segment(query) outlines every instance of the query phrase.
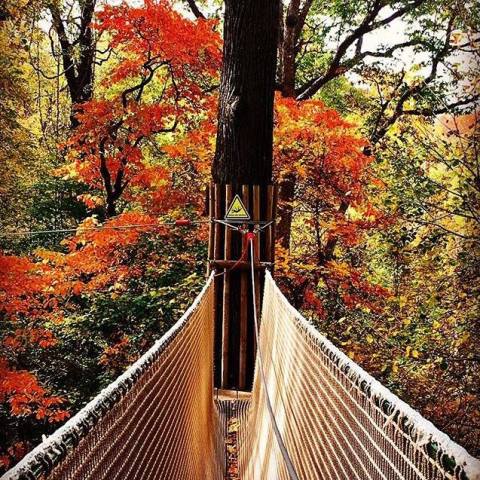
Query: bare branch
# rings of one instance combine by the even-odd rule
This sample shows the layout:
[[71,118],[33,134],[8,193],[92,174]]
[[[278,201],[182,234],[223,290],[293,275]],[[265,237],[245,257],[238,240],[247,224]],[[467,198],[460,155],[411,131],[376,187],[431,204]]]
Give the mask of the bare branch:
[[480,93],[457,101],[452,103],[447,104],[443,107],[430,107],[410,109],[405,109],[402,111],[404,115],[423,116],[433,116],[449,112],[453,109],[463,106],[471,105],[476,103],[480,98]]
[[205,17],[203,13],[201,12],[196,4],[195,0],[186,0],[192,12],[197,19],[200,18],[204,19]]
[[352,45],[357,44],[358,50],[358,43],[365,34],[384,26],[412,11],[421,5],[427,0],[415,0],[381,20],[375,21],[381,11],[386,4],[380,0],[376,0],[358,27],[352,32],[340,43],[334,56],[328,68],[324,73],[313,78],[297,90],[297,99],[302,100],[310,98],[323,86],[333,79],[345,73],[347,66],[350,68],[359,63],[365,57],[358,56],[355,63],[343,60],[347,52]]

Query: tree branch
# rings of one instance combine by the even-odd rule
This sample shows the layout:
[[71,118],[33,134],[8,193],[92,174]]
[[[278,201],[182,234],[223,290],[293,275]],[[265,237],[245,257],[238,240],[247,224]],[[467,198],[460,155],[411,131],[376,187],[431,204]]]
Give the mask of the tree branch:
[[350,64],[349,69],[360,62],[365,57],[360,57],[354,65],[349,62],[342,62],[342,61],[350,47],[356,43],[360,42],[364,35],[390,23],[395,19],[399,18],[423,4],[427,0],[415,0],[387,17],[381,20],[374,22],[380,12],[385,6],[384,2],[380,0],[376,0],[358,27],[345,37],[338,47],[336,52],[328,68],[324,73],[313,78],[297,90],[297,99],[300,100],[311,98],[320,88],[333,79],[345,73],[346,69],[346,64]]
[[461,106],[465,106],[476,103],[480,98],[480,94],[476,94],[478,95],[471,96],[446,105],[440,108],[432,107],[419,108],[411,109],[403,109],[403,115],[422,116],[432,116],[436,115],[450,112],[451,110]]
[[426,44],[420,40],[411,40],[409,41],[403,42],[392,46],[385,50],[376,52],[372,51],[363,51],[365,52],[358,51],[354,57],[342,64],[343,67],[349,70],[354,66],[367,57],[383,58],[387,58],[392,57],[393,53],[398,50],[409,47],[417,45],[421,45]]
[[197,19],[200,18],[205,19],[205,17],[203,13],[201,12],[196,4],[195,0],[186,0],[192,12]]
[[313,3],[313,0],[305,0],[305,2],[299,11],[297,23],[295,27],[295,43],[298,43],[298,41],[305,25],[306,19],[310,9]]
[[56,31],[61,48],[61,53],[64,71],[68,86],[71,92],[76,90],[77,84],[75,68],[75,64],[72,55],[72,46],[68,39],[65,27],[58,7],[55,3],[50,3],[49,8],[52,17],[52,21],[55,31]]
[[375,130],[371,136],[371,141],[373,144],[378,143],[379,140],[385,136],[388,130],[404,113],[404,106],[407,101],[418,94],[436,78],[438,68],[440,63],[450,51],[450,41],[454,23],[455,15],[451,15],[447,25],[445,37],[442,48],[436,52],[432,59],[430,72],[423,82],[416,83],[408,87],[398,100],[394,111],[391,116],[384,121],[381,127]]

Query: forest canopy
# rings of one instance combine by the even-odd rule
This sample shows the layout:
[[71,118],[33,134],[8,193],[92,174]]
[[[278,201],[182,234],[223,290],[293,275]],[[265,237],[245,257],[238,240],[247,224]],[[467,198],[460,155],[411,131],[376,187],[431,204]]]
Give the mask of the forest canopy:
[[[5,0],[0,7],[0,471],[10,467],[126,369],[172,325],[202,286],[206,264],[208,223],[204,217],[205,193],[214,156],[222,54],[223,9],[220,0],[148,0],[122,3],[96,0]],[[474,3],[451,0],[383,0],[345,1],[290,0],[282,2],[275,83],[273,149],[273,180],[280,186],[275,278],[292,304],[313,320],[318,329],[376,378],[477,457],[480,453],[480,212],[479,7]],[[173,225],[180,218],[192,220],[191,226]]]

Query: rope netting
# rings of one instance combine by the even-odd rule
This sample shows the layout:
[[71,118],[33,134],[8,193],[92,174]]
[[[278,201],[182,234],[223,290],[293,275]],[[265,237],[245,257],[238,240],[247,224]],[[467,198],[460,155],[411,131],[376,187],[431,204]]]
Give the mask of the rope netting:
[[360,368],[313,328],[287,301],[267,271],[255,377],[251,399],[236,404],[234,415],[229,402],[213,402],[214,272],[197,299],[177,323],[139,360],[62,427],[44,441],[4,476],[2,480],[64,479],[85,480],[219,480],[223,478],[226,462],[225,448],[226,420],[236,415],[240,425],[237,438],[239,478],[246,480],[270,480],[295,479],[310,480],[443,479],[480,480],[480,463]]
[[223,433],[214,404],[213,389],[213,285],[212,276],[193,304],[172,329],[118,379],[103,391],[73,418],[29,454],[2,478],[10,480],[47,478],[52,479],[100,480],[129,479],[220,479],[223,475],[224,456]]
[[240,424],[238,457],[240,477],[244,479],[332,479],[336,480],[401,479],[480,479],[480,464],[463,449],[355,364],[317,331],[289,304],[267,271],[254,384],[249,410]]

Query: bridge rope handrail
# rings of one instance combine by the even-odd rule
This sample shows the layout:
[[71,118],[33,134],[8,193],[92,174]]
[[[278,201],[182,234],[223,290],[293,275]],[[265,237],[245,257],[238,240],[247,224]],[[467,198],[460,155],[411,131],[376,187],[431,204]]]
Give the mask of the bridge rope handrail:
[[279,429],[272,405],[271,399],[268,391],[268,387],[264,369],[263,353],[260,347],[259,336],[260,334],[259,321],[257,317],[257,310],[255,288],[254,251],[254,245],[251,236],[248,240],[250,248],[250,266],[252,290],[254,326],[254,333],[257,345],[257,357],[258,361],[257,366],[257,372],[259,370],[265,392],[267,409],[271,419],[272,427],[277,442],[287,469],[290,480],[299,480],[299,478],[288,451],[286,447]]
[[198,307],[201,300],[214,281],[214,272],[212,272],[201,291],[190,306],[176,323],[146,352],[113,382],[106,387],[69,420],[30,452],[16,465],[2,476],[0,480],[6,480],[23,479],[36,480],[53,470],[73,448],[86,436],[99,420],[105,416],[131,389],[139,379],[172,342]]
[[[358,443],[360,438],[369,438],[371,444],[392,426],[406,439],[414,450],[421,451],[425,460],[432,462],[432,467],[442,472],[442,477],[431,478],[454,478],[480,480],[480,461],[471,456],[465,449],[456,443],[352,360],[316,329],[316,327],[291,305],[267,270],[266,274],[264,300],[258,348],[262,348],[264,356],[269,355],[270,363],[267,367],[268,371],[269,395],[278,398],[276,416],[283,417],[283,438],[289,453],[294,453],[295,466],[302,472],[306,467],[301,463],[313,463],[312,459],[305,458],[303,451],[312,447],[297,434],[303,430],[316,431],[304,410],[309,409],[311,415],[322,414],[322,408],[332,409],[323,420],[329,430],[324,438],[328,442],[336,441],[327,421],[337,422],[342,412],[346,412],[349,418],[341,420],[342,425],[347,428],[337,446],[348,438]],[[261,451],[263,456],[281,459],[281,455],[271,451],[274,447],[267,442],[259,440],[257,433],[262,429],[258,422],[267,414],[263,409],[262,391],[264,383],[260,377],[258,358],[250,408],[241,437],[239,459],[242,473],[246,479],[255,471],[254,454]],[[401,466],[395,465],[387,455],[381,461],[400,478],[398,468],[408,468],[418,474],[415,478],[430,478],[421,473],[414,461],[400,446],[386,436],[382,440],[401,461]],[[352,396],[355,388],[365,399],[368,409],[377,411],[381,418],[379,422],[368,412],[362,412],[367,428],[348,409],[348,404],[355,405],[357,399]],[[322,390],[325,382],[330,382],[337,390],[325,405],[321,405],[315,388]],[[372,469],[377,469],[380,464],[373,457],[380,455],[376,444],[370,453],[367,445],[362,447]],[[296,386],[307,384],[308,393],[293,391],[292,380]],[[317,458],[321,457],[319,450],[321,439],[317,435],[316,444],[310,452],[317,450]],[[316,351],[322,352],[315,358],[301,358],[307,350],[314,356]],[[351,449],[350,455],[357,458],[357,466],[363,467],[355,449]],[[323,378],[319,365],[322,361],[324,372],[330,371],[330,378]],[[289,478],[282,474],[283,468],[276,466],[278,478]],[[295,413],[302,404],[306,408],[299,413],[303,418],[297,419]],[[289,358],[285,359],[286,346],[293,351]],[[289,330],[282,333],[282,322],[289,326]],[[293,394],[296,405],[288,404]],[[379,469],[373,478],[383,477]],[[348,463],[349,454],[341,453]],[[356,404],[356,409],[363,409],[362,404]],[[346,379],[350,386],[341,385]],[[307,378],[297,382],[298,376]],[[309,406],[305,399],[313,400]],[[299,339],[305,345],[298,346]],[[334,447],[331,454],[337,456]],[[298,420],[302,425],[296,425]]]
[[[270,479],[314,478],[359,480],[392,478],[434,480],[441,479],[480,480],[480,462],[376,380],[326,338],[288,302],[267,269],[261,323],[255,318],[258,351],[254,384],[249,408],[242,413],[239,434],[239,478]],[[214,280],[216,273],[212,272],[201,292],[175,325],[114,382],[107,387],[63,426],[47,438],[5,475],[2,480],[74,479],[91,480],[117,480],[135,477],[150,480],[161,478],[221,478],[225,457],[223,432],[213,400],[213,370]],[[247,244],[253,259],[251,238]],[[256,277],[252,269],[252,287]]]

